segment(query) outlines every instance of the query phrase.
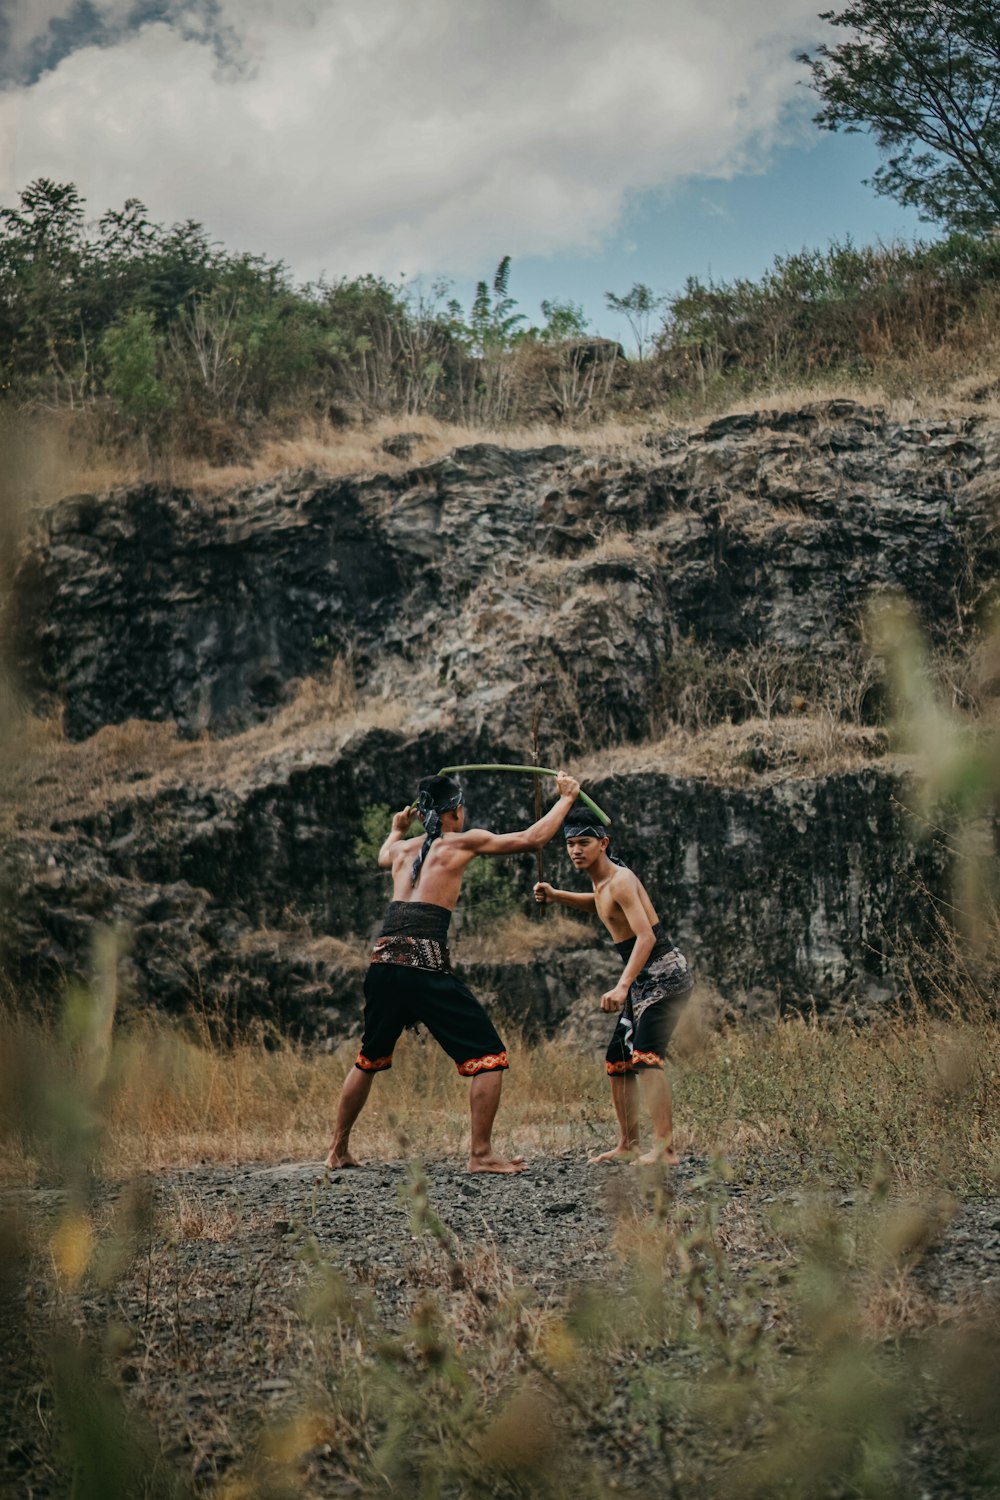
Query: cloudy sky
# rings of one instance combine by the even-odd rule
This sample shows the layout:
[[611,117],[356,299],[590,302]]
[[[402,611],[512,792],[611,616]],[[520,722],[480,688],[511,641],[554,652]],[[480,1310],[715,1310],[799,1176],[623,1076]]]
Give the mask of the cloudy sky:
[[139,196],[157,220],[198,219],[224,244],[284,259],[300,279],[366,272],[451,277],[462,292],[507,254],[514,256],[513,290],[530,313],[543,296],[573,297],[603,331],[615,331],[603,307],[604,290],[624,291],[639,279],[663,291],[679,288],[687,275],[757,275],[775,254],[849,235],[860,241],[914,235],[918,222],[862,185],[877,159],[866,139],[823,136],[809,122],[814,105],[795,55],[826,33],[816,0],[415,0],[0,0],[0,203],[38,175],[77,183],[95,214]]

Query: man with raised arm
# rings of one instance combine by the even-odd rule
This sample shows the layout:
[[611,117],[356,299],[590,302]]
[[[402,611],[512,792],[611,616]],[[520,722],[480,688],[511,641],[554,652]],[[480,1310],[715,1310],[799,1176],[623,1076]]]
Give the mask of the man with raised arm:
[[[672,1093],[663,1068],[669,1041],[694,983],[685,958],[665,934],[650,897],[638,877],[610,852],[607,831],[584,805],[571,810],[563,823],[568,855],[575,868],[590,877],[592,893],[557,890],[546,882],[535,883],[535,898],[540,904],[555,903],[579,910],[595,912],[606,926],[625,965],[617,985],[602,996],[601,1010],[620,1013],[605,1057],[619,1132],[617,1146],[590,1159],[597,1164],[621,1159],[677,1165],[679,1159],[673,1147]],[[639,1086],[653,1125],[655,1140],[652,1150],[639,1157],[639,1121],[637,1091]]]
[[[327,1165],[331,1169],[360,1166],[350,1151],[350,1133],[368,1098],[376,1074],[391,1068],[393,1050],[404,1026],[421,1021],[456,1064],[459,1074],[470,1079],[471,1141],[468,1171],[509,1174],[524,1171],[524,1159],[503,1160],[492,1149],[492,1131],[508,1061],[505,1047],[482,1005],[451,969],[447,943],[448,929],[466,867],[475,857],[515,855],[540,849],[557,833],[579,794],[579,782],[561,772],[557,778],[558,802],[526,830],[497,835],[481,829],[464,830],[465,810],[461,784],[443,775],[421,780],[416,803],[395,814],[389,834],[379,852],[378,865],[393,872],[393,892],[366,976],[363,1036],[358,1057],[342,1088]],[[407,833],[415,817],[423,823],[425,832],[411,839]]]

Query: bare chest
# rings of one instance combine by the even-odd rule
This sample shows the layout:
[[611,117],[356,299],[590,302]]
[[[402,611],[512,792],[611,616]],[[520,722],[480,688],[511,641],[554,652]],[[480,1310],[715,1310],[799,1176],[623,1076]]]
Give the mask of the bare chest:
[[595,901],[598,916],[616,942],[633,936],[632,929],[618,901],[606,890],[595,888]]

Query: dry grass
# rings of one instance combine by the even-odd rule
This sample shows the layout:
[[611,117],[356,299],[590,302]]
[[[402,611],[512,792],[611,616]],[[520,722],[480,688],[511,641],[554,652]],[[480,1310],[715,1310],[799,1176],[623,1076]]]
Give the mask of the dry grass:
[[361,972],[368,967],[368,956],[363,942],[358,939],[343,939],[324,935],[314,936],[297,928],[276,930],[263,928],[243,933],[237,945],[240,953],[261,953],[294,954],[321,961],[348,972]]
[[[310,471],[319,479],[353,474],[402,473],[416,465],[434,462],[461,446],[488,443],[521,450],[558,444],[601,455],[602,459],[648,464],[656,457],[642,440],[650,424],[612,420],[573,428],[543,423],[505,428],[478,428],[443,422],[428,416],[385,418],[364,425],[341,428],[306,418],[297,433],[265,440],[252,461],[220,465],[167,452],[151,452],[143,444],[113,451],[82,436],[71,412],[40,418],[26,417],[7,419],[3,436],[20,454],[16,490],[32,510],[44,509],[71,493],[102,493],[123,485],[154,483],[187,488],[204,495],[258,485],[290,471]],[[407,458],[394,457],[382,445],[403,434],[415,436]]]
[[[102,493],[119,486],[151,482],[187,488],[204,495],[258,485],[290,471],[310,471],[318,478],[377,473],[399,474],[419,464],[433,463],[459,447],[484,443],[520,450],[556,445],[571,447],[599,459],[603,468],[620,462],[644,468],[660,462],[659,453],[644,440],[651,434],[682,428],[675,411],[667,404],[662,410],[573,426],[542,423],[500,428],[462,426],[425,416],[380,419],[361,426],[341,428],[306,418],[297,433],[266,439],[251,461],[221,465],[143,447],[113,451],[82,438],[71,413],[18,420],[19,447],[25,450],[19,487],[32,509],[46,508],[69,493]],[[979,374],[957,377],[953,389],[930,396],[900,395],[892,383],[829,381],[815,385],[781,384],[744,396],[723,391],[693,405],[682,426],[696,427],[719,416],[769,410],[791,410],[817,402],[848,399],[883,409],[889,417],[903,422],[920,417],[1000,417],[1000,393],[982,396],[986,367]],[[382,445],[403,434],[416,436],[407,458],[394,457]]]
[[334,758],[353,735],[374,728],[401,730],[407,722],[407,706],[396,700],[364,697],[357,693],[349,666],[338,659],[323,678],[302,679],[293,697],[267,721],[229,738],[215,740],[206,734],[194,741],[180,740],[175,725],[133,720],[104,727],[84,742],[67,741],[58,718],[43,720],[25,714],[7,740],[0,775],[0,826],[29,827],[41,817],[47,826],[55,816],[150,796],[181,782],[192,787],[221,785],[236,789],[324,754]]
[[815,383],[780,379],[743,394],[719,385],[709,391],[704,401],[690,402],[690,422],[763,411],[789,411],[824,402],[848,400],[868,408],[881,409],[891,421],[961,419],[976,416],[991,420],[1000,418],[1000,390],[996,375],[997,347],[982,343],[974,350],[951,348],[927,352],[922,363],[916,360],[893,364],[887,361],[876,375],[866,379],[845,376],[821,377]]
[[[441,421],[428,415],[388,417],[344,428],[303,415],[297,428],[262,439],[252,460],[220,465],[170,452],[154,451],[142,442],[110,448],[95,438],[86,413],[12,414],[2,418],[0,440],[10,456],[8,481],[31,509],[44,509],[70,493],[102,493],[118,486],[150,482],[180,486],[204,495],[263,483],[289,471],[312,471],[318,478],[379,472],[394,474],[443,457],[457,447],[488,442],[519,450],[559,444],[600,456],[602,461],[646,466],[660,462],[657,450],[644,441],[648,435],[698,426],[725,415],[774,410],[793,410],[813,403],[845,399],[884,410],[890,419],[1000,417],[1000,389],[995,376],[995,350],[980,345],[928,351],[922,369],[918,360],[896,367],[887,363],[878,379],[824,378],[814,383],[777,380],[744,395],[723,385],[661,406],[576,425],[540,422],[506,427],[475,427]],[[398,458],[385,451],[384,442],[402,434],[417,435],[408,458]]]
[[223,1203],[207,1204],[195,1196],[176,1192],[161,1221],[161,1231],[168,1241],[204,1240],[214,1243],[228,1243],[244,1233],[249,1226],[247,1216],[242,1210],[238,1213],[230,1205]]
[[[332,1054],[311,1055],[302,1050],[243,1043],[225,1052],[197,1043],[176,1030],[152,1024],[122,1031],[116,1043],[106,1099],[105,1168],[112,1177],[202,1162],[323,1160],[340,1085],[356,1055],[356,1042]],[[454,1066],[427,1035],[406,1033],[401,1038],[390,1075],[379,1081],[358,1133],[358,1151],[373,1159],[397,1159],[408,1153],[460,1156],[467,1147],[466,1089],[456,1080]],[[555,1151],[592,1134],[593,1114],[607,1114],[603,1075],[598,1062],[549,1043],[528,1049],[513,1038],[508,1041],[516,1061],[507,1080],[499,1140],[508,1149]],[[9,1183],[47,1174],[45,1160],[36,1156],[29,1135],[15,1130],[8,1111],[18,1092],[11,1069],[31,1055],[73,1070],[55,1033],[10,1016],[0,1025],[6,1066],[0,1076],[0,1115],[6,1115],[9,1145],[2,1176]]]
[[[203,491],[260,483],[290,469],[309,469],[326,476],[374,472],[401,473],[416,465],[434,462],[460,447],[490,443],[518,451],[557,445],[598,453],[603,457],[650,462],[649,450],[642,440],[648,424],[637,426],[617,420],[573,428],[541,423],[507,428],[469,427],[422,416],[409,418],[385,418],[359,428],[340,429],[326,428],[306,429],[300,437],[269,442],[251,465],[208,469],[203,465],[192,464],[185,482]],[[383,443],[401,434],[418,435],[407,459],[395,458],[385,451]]]
[[[760,1030],[694,1034],[673,1066],[679,1147],[699,1154],[740,1159],[787,1153],[820,1177],[868,1183],[887,1176],[904,1191],[965,1191],[1000,1181],[1000,1081],[989,1065],[1000,1044],[1000,1025],[985,1014],[975,1021],[924,1019],[906,1025],[873,1027],[864,1033],[791,1022]],[[353,1044],[332,1055],[314,1055],[293,1046],[271,1048],[247,1042],[220,1052],[162,1024],[146,1023],[119,1032],[111,1059],[105,1096],[106,1170],[114,1175],[208,1161],[321,1160],[337,1095],[357,1050]],[[571,1148],[584,1153],[611,1136],[613,1119],[601,1055],[551,1041],[529,1047],[508,1037],[513,1066],[506,1081],[499,1135],[502,1148],[547,1153]],[[456,1084],[453,1066],[428,1036],[404,1033],[390,1074],[378,1082],[358,1130],[357,1148],[364,1157],[397,1159],[402,1154],[461,1156],[468,1140],[465,1089]],[[16,1072],[35,1058],[48,1070],[77,1067],[54,1032],[9,1014],[2,1021],[3,1088],[10,1145],[6,1180],[46,1173],[27,1126],[18,1128],[8,1113],[22,1086]]]
[[606,527],[595,534],[594,546],[575,558],[551,557],[535,554],[525,558],[518,558],[511,566],[511,578],[528,579],[533,587],[546,583],[557,585],[561,598],[571,583],[576,597],[584,588],[593,591],[593,585],[582,584],[579,579],[595,565],[614,563],[633,565],[649,554],[649,545],[653,534],[643,531],[632,533]]
[[861,1292],[861,1324],[864,1337],[873,1343],[884,1343],[924,1333],[956,1319],[956,1310],[946,1308],[923,1292],[917,1284],[910,1268],[900,1267],[883,1277],[872,1277]]
[[659,740],[604,749],[577,760],[570,767],[572,774],[587,782],[613,775],[654,773],[682,777],[703,778],[719,784],[773,783],[791,778],[838,774],[858,769],[878,759],[902,766],[904,757],[886,757],[886,735],[881,729],[841,722],[825,711],[720,724],[697,732],[673,725]]
[[[334,1058],[247,1044],[220,1053],[154,1023],[119,1032],[108,1052],[100,1003],[74,1039],[12,1015],[0,1017],[0,1118],[9,1180],[64,1187],[59,1214],[38,1215],[33,1228],[42,1273],[12,1257],[6,1313],[31,1308],[34,1338],[79,1355],[52,1400],[72,1454],[102,1467],[123,1442],[112,1395],[134,1423],[144,1412],[183,1465],[221,1454],[230,1470],[217,1494],[300,1493],[308,1455],[326,1454],[325,1482],[308,1493],[411,1493],[415,1471],[426,1494],[589,1496],[608,1493],[637,1454],[659,1481],[666,1452],[674,1464],[674,1494],[773,1496],[903,1493],[866,1483],[866,1453],[888,1451],[884,1466],[902,1464],[898,1438],[884,1451],[882,1407],[916,1390],[920,1422],[939,1391],[956,1390],[965,1411],[985,1410],[969,1441],[995,1434],[996,1339],[981,1303],[950,1310],[920,1289],[911,1268],[948,1222],[950,1193],[995,1191],[1000,1170],[1000,1083],[993,1068],[1000,1028],[984,1011],[946,1024],[927,1016],[861,1033],[800,1024],[707,1036],[700,1052],[672,1068],[682,1150],[715,1159],[704,1174],[669,1187],[658,1174],[611,1173],[591,1234],[618,1252],[609,1284],[575,1287],[582,1267],[570,1264],[553,1295],[534,1295],[488,1237],[456,1235],[439,1216],[438,1188],[412,1159],[465,1154],[467,1097],[450,1063],[430,1041],[407,1037],[358,1124],[354,1142],[363,1158],[411,1158],[406,1194],[414,1237],[388,1272],[304,1231],[288,1246],[288,1220],[242,1214],[237,1199],[198,1197],[197,1177],[174,1193],[158,1226],[138,1201],[96,1225],[84,1206],[95,1169],[103,1179],[201,1162],[323,1158],[326,1122],[353,1048]],[[504,1150],[587,1152],[613,1136],[612,1110],[600,1060],[549,1043],[530,1050],[514,1042],[497,1143]],[[99,1410],[84,1400],[88,1380],[123,1371]],[[956,1368],[928,1383],[949,1348]]]
[[554,949],[588,945],[594,938],[594,927],[571,917],[555,909],[548,909],[532,918],[519,913],[502,919],[483,932],[464,935],[461,940],[461,958],[465,964],[489,964],[530,963],[541,953]]
[[[225,785],[235,792],[322,756],[334,759],[354,735],[376,727],[400,732],[407,727],[409,707],[396,699],[366,699],[355,691],[349,670],[338,661],[325,679],[303,679],[293,698],[267,721],[226,739],[180,740],[175,725],[132,720],[107,726],[82,743],[65,740],[59,720],[24,717],[0,764],[0,828],[26,828],[140,798],[146,799],[181,783],[194,789]],[[792,777],[830,775],[855,770],[885,756],[886,740],[882,730],[841,722],[827,710],[719,725],[695,732],[674,725],[658,740],[604,749],[577,760],[570,769],[587,782],[610,775],[655,773],[708,779],[720,784],[772,783]],[[912,760],[893,755],[891,764],[910,766]]]

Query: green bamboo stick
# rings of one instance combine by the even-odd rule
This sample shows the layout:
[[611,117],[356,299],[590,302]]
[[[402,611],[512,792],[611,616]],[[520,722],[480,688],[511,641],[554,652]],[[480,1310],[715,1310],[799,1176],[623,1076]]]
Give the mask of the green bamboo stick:
[[[464,772],[498,772],[525,773],[530,775],[556,777],[557,771],[532,765],[486,764],[472,764],[443,768],[438,775],[452,775]],[[610,825],[611,819],[588,795],[581,790],[580,799],[597,817],[606,826]]]

